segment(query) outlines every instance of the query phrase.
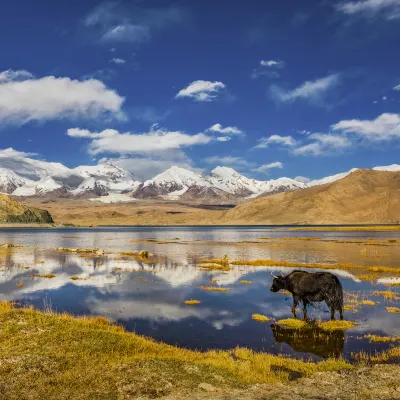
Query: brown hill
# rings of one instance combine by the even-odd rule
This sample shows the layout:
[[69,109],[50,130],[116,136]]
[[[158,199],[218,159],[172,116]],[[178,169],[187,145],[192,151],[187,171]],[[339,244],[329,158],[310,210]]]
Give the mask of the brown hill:
[[0,223],[52,223],[53,221],[51,216],[49,212],[41,209],[33,208],[29,208],[15,200],[9,196],[4,194],[0,194]]
[[225,213],[220,222],[228,224],[344,224],[367,223],[400,223],[400,172],[388,172],[368,170],[358,170],[343,179],[327,184],[290,192],[282,193],[249,201]]

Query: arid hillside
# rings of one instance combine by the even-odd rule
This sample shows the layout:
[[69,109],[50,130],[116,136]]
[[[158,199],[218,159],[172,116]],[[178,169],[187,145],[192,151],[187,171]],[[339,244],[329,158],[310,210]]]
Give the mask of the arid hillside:
[[367,170],[358,170],[344,178],[331,183],[291,192],[282,193],[249,201],[225,213],[220,222],[227,224],[342,224],[375,223],[398,223],[400,219],[400,172],[386,172]]
[[0,223],[52,223],[53,221],[51,216],[49,212],[41,209],[34,208],[30,208],[13,199],[9,196],[4,194],[0,194]]

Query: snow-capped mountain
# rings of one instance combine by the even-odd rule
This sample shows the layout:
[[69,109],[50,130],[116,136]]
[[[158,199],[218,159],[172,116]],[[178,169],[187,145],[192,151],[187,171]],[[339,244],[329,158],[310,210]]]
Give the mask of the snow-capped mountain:
[[210,176],[205,178],[212,186],[240,197],[255,197],[259,195],[267,195],[283,191],[287,191],[305,188],[307,186],[302,182],[289,178],[282,177],[275,180],[263,181],[259,181],[254,179],[250,179],[240,174],[233,169],[228,167],[217,167],[211,171]]
[[336,181],[345,177],[354,172],[358,170],[358,168],[354,168],[346,172],[337,174],[330,176],[317,180],[313,180],[309,182],[308,181],[307,187],[315,186],[330,183]]
[[205,180],[202,176],[191,171],[177,166],[173,166],[152,179],[146,181],[142,184],[134,191],[133,196],[136,198],[148,198],[162,196],[166,199],[174,200],[179,199],[190,187],[209,187],[212,185]]
[[[248,178],[231,168],[218,166],[205,176],[181,167],[173,166],[149,180],[142,182],[135,180],[131,173],[109,162],[102,162],[94,166],[81,166],[71,169],[59,163],[52,163],[4,152],[0,157],[0,192],[11,194],[15,196],[41,196],[82,198],[98,200],[106,203],[135,201],[137,199],[161,199],[173,201],[198,202],[236,202],[256,197],[270,195],[279,192],[297,190],[313,186],[334,182],[357,170],[355,167],[349,171],[307,182],[303,179],[281,178],[263,181]],[[395,164],[387,166],[380,166],[372,169],[379,171],[400,171],[400,164]]]
[[7,168],[0,168],[0,192],[10,194],[16,189],[21,186],[29,182],[31,181],[20,176],[13,171]]
[[20,186],[11,193],[15,196],[19,196],[23,197],[30,196],[42,196],[51,194],[57,197],[64,197],[68,192],[66,187],[57,183],[51,176],[45,176],[38,181],[27,181],[21,186]]
[[83,181],[76,189],[70,191],[71,195],[75,197],[83,197],[88,198],[92,197],[107,196],[109,193],[109,189],[106,181],[102,180],[98,180],[93,177],[89,177]]

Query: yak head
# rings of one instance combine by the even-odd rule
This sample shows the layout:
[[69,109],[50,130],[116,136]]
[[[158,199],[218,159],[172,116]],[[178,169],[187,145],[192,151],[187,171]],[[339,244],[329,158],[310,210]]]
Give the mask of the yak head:
[[278,292],[278,291],[286,288],[286,277],[282,276],[276,276],[271,273],[271,274],[273,277],[274,278],[270,289],[271,292]]

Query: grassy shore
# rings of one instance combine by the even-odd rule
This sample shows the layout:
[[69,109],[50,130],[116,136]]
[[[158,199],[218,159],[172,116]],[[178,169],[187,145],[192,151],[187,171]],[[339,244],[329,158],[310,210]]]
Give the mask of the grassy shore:
[[104,399],[135,398],[139,396],[158,397],[175,391],[188,393],[204,382],[222,389],[237,388],[243,389],[254,383],[279,384],[287,382],[293,373],[303,376],[309,376],[317,372],[344,370],[354,368],[341,359],[331,359],[317,363],[309,362],[261,353],[255,353],[247,349],[237,349],[230,351],[212,351],[201,353],[167,345],[127,332],[103,318],[76,318],[69,315],[38,311],[32,308],[26,309],[17,308],[9,303],[0,303],[0,399],[28,399],[67,398],[79,399],[94,398]]

